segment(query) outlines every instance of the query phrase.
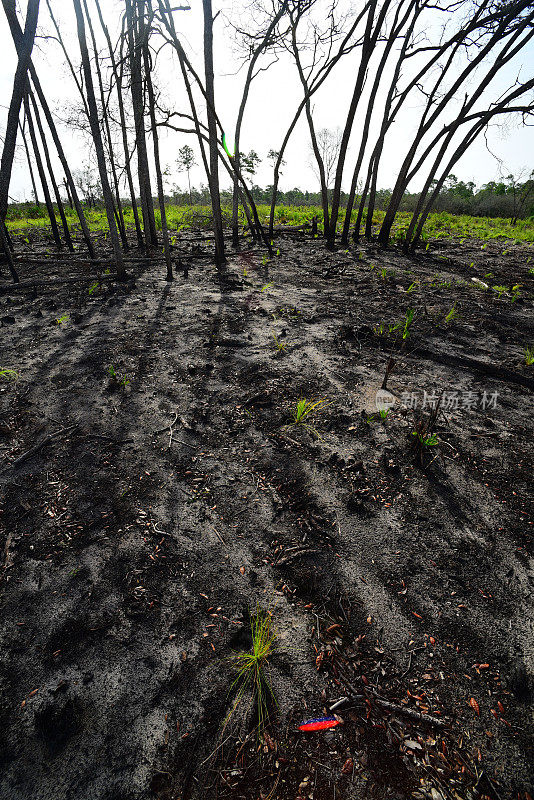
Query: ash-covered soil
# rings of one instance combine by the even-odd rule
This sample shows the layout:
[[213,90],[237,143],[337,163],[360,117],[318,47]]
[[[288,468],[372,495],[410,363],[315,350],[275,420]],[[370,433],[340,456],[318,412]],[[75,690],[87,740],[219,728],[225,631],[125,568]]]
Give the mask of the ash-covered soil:
[[[104,275],[99,287],[87,262],[54,255],[41,265],[21,260],[22,289],[0,278],[0,367],[17,370],[18,380],[0,379],[0,608],[0,797],[12,800],[117,800],[398,798],[525,800],[534,793],[530,772],[534,659],[532,529],[532,367],[525,364],[524,349],[533,344],[531,248],[520,245],[442,242],[414,258],[366,245],[329,254],[321,241],[296,235],[279,237],[280,256],[231,252],[223,280],[190,233],[178,245],[195,256],[169,285],[160,260],[131,262],[132,281],[116,285]],[[270,612],[277,643],[267,671],[278,703],[261,738],[254,734],[255,711],[246,697],[229,717],[235,701],[233,653],[250,648],[250,615],[258,606]],[[342,724],[328,732],[301,734],[297,727],[306,718],[321,716],[335,703]],[[302,398],[327,401],[301,425],[291,425],[296,404]],[[441,404],[430,444],[419,444],[417,436],[440,396]],[[374,405],[388,368],[387,385],[396,402],[384,418]],[[480,283],[510,287],[506,294],[483,288]],[[39,282],[87,275],[83,282]]]

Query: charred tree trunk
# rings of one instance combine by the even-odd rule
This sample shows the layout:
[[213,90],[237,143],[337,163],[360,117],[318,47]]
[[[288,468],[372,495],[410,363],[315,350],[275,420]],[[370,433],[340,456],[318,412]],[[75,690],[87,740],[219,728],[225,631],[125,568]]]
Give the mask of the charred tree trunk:
[[208,133],[209,141],[210,187],[215,243],[215,262],[220,266],[225,265],[224,239],[220,198],[218,167],[218,147],[217,124],[215,111],[214,75],[213,56],[213,17],[211,0],[202,0],[204,21],[204,50],[205,86],[207,105]]
[[74,251],[74,248],[64,210],[63,204],[53,170],[48,146],[39,111],[33,92],[30,89],[29,94],[34,111],[35,118],[39,132],[44,153],[51,184],[53,188],[59,215],[61,219],[65,240],[70,251]]
[[[246,105],[248,98],[252,81],[254,77],[254,70],[260,56],[266,49],[277,26],[287,9],[287,3],[283,2],[268,26],[266,31],[258,46],[254,50],[247,71],[243,93],[239,109],[236,123],[235,140],[235,162],[238,170],[240,170],[240,140],[242,124]],[[236,174],[233,185],[232,230],[232,240],[234,248],[239,246],[238,223],[239,180]],[[251,232],[255,238],[256,233],[251,223],[250,216],[245,204],[245,211]]]
[[148,159],[144,117],[144,100],[141,45],[144,23],[143,19],[144,9],[144,0],[126,0],[127,33],[128,37],[131,89],[135,128],[135,133],[138,167],[138,177],[140,192],[140,198],[143,221],[145,245],[149,249],[158,245]]
[[25,150],[27,162],[30,174],[31,183],[34,196],[34,201],[37,207],[40,206],[34,174],[33,167],[25,130],[25,126],[26,122],[21,125],[19,120],[19,127]]
[[118,280],[122,280],[126,278],[121,248],[114,217],[113,199],[107,175],[105,157],[99,124],[98,113],[92,78],[90,62],[85,33],[85,24],[80,0],[73,0],[77,23],[77,30],[80,47],[90,121],[91,131],[98,162],[99,172],[109,229],[110,238],[113,249]]
[[131,168],[127,130],[126,117],[122,92],[122,81],[124,60],[122,58],[120,70],[118,70],[114,51],[108,29],[104,21],[99,0],[95,0],[97,10],[101,26],[105,36],[108,48],[115,85],[118,103],[125,164],[125,168],[134,218],[137,240],[140,247],[144,244],[142,231],[139,218],[134,185]]
[[88,9],[86,0],[83,0],[84,7],[90,33],[95,60],[96,71],[98,82],[103,123],[106,137],[106,141],[115,195],[115,204],[116,218],[120,236],[124,250],[128,250],[128,243],[120,195],[119,183],[114,155],[113,144],[106,105],[102,75],[94,30]]
[[68,181],[64,177],[63,184],[67,195],[67,199],[71,210],[73,210],[73,203],[69,185]]
[[[398,22],[402,7],[402,2],[398,5],[391,31],[388,36],[385,48],[379,63],[367,105],[366,115],[363,125],[362,136],[348,196],[344,223],[341,240],[341,245],[345,247],[348,243],[352,211],[361,167],[363,161],[368,140],[371,121],[375,106],[376,96],[382,82],[382,77],[394,44],[401,33],[412,12],[413,16],[406,31],[402,34],[403,42],[394,73],[392,84],[396,85],[398,77],[397,67],[400,69],[418,17],[420,10],[417,0],[410,0],[408,7],[400,22]],[[388,108],[390,103],[388,95]]]
[[28,94],[24,95],[24,108],[37,168],[44,196],[54,241],[57,247],[61,249],[62,243],[49,190],[46,176],[38,144],[28,100]]
[[[16,144],[20,112],[26,88],[28,70],[30,65],[39,11],[39,0],[28,0],[27,12],[24,33],[21,37],[20,46],[17,50],[18,54],[18,61],[14,77],[12,95],[8,112],[8,116],[0,165],[0,223],[4,223],[7,211],[10,182]],[[9,0],[2,0],[7,17],[15,13],[15,4]]]
[[356,113],[361,96],[370,60],[372,56],[391,0],[385,0],[373,28],[374,17],[378,0],[370,0],[368,6],[366,27],[362,49],[361,58],[353,93],[341,142],[332,197],[332,203],[330,219],[330,225],[327,240],[327,245],[330,249],[334,248],[341,193],[341,186],[345,161],[350,137]]
[[[427,99],[427,104],[412,144],[404,160],[391,197],[378,238],[381,244],[386,245],[389,241],[392,226],[402,198],[410,180],[416,173],[424,158],[420,158],[417,167],[411,169],[422,138],[430,131],[440,115],[477,68],[495,49],[504,38],[505,42],[484,76],[466,98],[457,117],[457,122],[468,115],[496,75],[531,39],[534,34],[532,30],[532,22],[534,18],[530,3],[520,0],[504,7],[485,44],[479,48],[476,55],[460,73],[451,85],[436,102],[433,102],[447,69],[453,65],[453,54],[460,44],[467,40],[467,27],[460,32],[456,46],[452,48],[449,58]],[[426,152],[428,154],[442,134],[438,134]],[[524,9],[529,12],[523,19],[518,16]]]
[[161,220],[164,251],[166,266],[166,281],[172,281],[173,277],[171,260],[169,235],[166,215],[164,191],[160,159],[159,146],[159,142],[155,112],[155,99],[153,86],[151,78],[151,71],[150,56],[147,41],[143,45],[143,56],[148,95],[154,154],[154,158],[158,192],[158,196]]

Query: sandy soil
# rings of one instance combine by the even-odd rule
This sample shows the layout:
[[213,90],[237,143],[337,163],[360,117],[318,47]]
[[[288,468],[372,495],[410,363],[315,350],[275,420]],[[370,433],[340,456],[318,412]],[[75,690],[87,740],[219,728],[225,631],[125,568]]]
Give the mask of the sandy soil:
[[[42,285],[39,280],[90,275],[87,263],[52,256],[46,264],[20,264],[25,285],[17,290],[0,278],[0,366],[18,370],[18,381],[0,380],[0,533],[1,544],[0,797],[12,800],[124,800],[210,798],[398,798],[529,800],[534,666],[532,527],[532,368],[525,365],[523,349],[534,344],[529,247],[492,242],[437,243],[416,259],[364,245],[349,252],[327,253],[320,241],[293,235],[279,238],[280,256],[268,262],[262,253],[230,254],[226,279],[220,280],[209,258],[203,259],[192,233],[178,244],[195,255],[188,272],[167,285],[161,263],[134,262],[131,281],[119,286],[108,280],[89,294],[93,279]],[[256,737],[254,707],[245,699],[229,719],[234,700],[232,653],[250,647],[250,615],[258,606],[271,612],[276,644],[268,672],[278,705],[263,736]],[[325,713],[342,698],[335,710],[343,724],[325,733],[299,733],[299,722]],[[418,446],[414,433],[441,395],[435,445]],[[292,412],[300,398],[328,400],[304,425],[292,425]],[[396,403],[382,419],[374,403],[391,359],[387,385]],[[522,285],[519,298],[484,289],[471,278],[493,285]],[[401,338],[408,308],[416,312],[405,339]]]

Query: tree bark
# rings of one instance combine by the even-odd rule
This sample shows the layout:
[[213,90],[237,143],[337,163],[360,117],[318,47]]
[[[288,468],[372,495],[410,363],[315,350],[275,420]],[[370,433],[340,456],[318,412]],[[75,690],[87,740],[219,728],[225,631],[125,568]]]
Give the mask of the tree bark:
[[28,94],[24,95],[24,108],[33,149],[37,168],[44,196],[54,241],[57,247],[61,249],[62,243],[49,190],[46,176],[36,136],[32,116],[29,105],[28,98]]
[[64,233],[65,240],[70,251],[74,251],[74,248],[65,214],[64,209],[59,190],[54,174],[48,147],[39,111],[33,92],[30,89],[29,94],[34,111],[35,119],[39,132],[51,183],[53,188],[60,217]]
[[118,228],[124,250],[128,251],[128,243],[120,195],[119,183],[115,161],[108,113],[107,113],[104,89],[95,35],[86,0],[83,0],[84,7],[91,37],[92,45],[95,58],[95,64],[99,88],[102,116],[106,137],[106,141],[115,195],[115,209]]
[[31,180],[34,197],[34,201],[37,207],[40,207],[35,179],[32,162],[26,135],[25,130],[25,124],[21,125],[19,120],[19,127],[20,131],[23,141]]
[[109,229],[110,238],[113,250],[118,279],[122,280],[126,278],[122,252],[115,222],[112,194],[107,175],[106,164],[99,123],[98,115],[85,32],[85,25],[81,3],[81,0],[73,0],[77,23],[77,29],[81,55],[89,113],[89,118],[92,136],[96,152],[102,189]]
[[361,96],[369,63],[372,56],[391,0],[384,0],[373,29],[374,15],[376,10],[377,0],[370,0],[368,6],[366,27],[360,62],[353,93],[341,142],[332,197],[330,223],[327,240],[327,245],[330,249],[334,248],[341,193],[341,185],[347,150],[356,112]]
[[97,11],[102,29],[104,33],[106,40],[114,78],[119,110],[121,130],[125,163],[125,170],[128,184],[137,239],[139,246],[143,247],[144,241],[138,213],[135,190],[131,168],[125,110],[122,94],[122,78],[124,61],[121,58],[121,67],[120,71],[118,70],[114,51],[108,29],[104,21],[99,0],[95,0]]
[[215,244],[215,259],[220,268],[225,264],[224,238],[220,198],[218,167],[218,147],[217,124],[215,113],[214,75],[213,56],[213,17],[211,0],[202,0],[204,21],[204,49],[205,87],[207,103],[207,111],[209,146],[209,160],[210,168],[209,183],[212,209]]
[[[26,88],[27,77],[35,36],[39,10],[39,0],[28,0],[24,34],[21,39],[20,48],[17,48],[18,60],[13,83],[13,87],[4,139],[4,143],[0,165],[0,223],[4,223],[7,211],[10,182],[16,144],[20,112]],[[1,0],[7,17],[15,13],[15,4],[9,0]]]
[[126,11],[130,72],[131,91],[135,126],[135,132],[138,166],[138,175],[145,244],[147,249],[158,246],[157,232],[156,228],[145,133],[142,62],[141,44],[143,37],[143,17],[145,4],[144,0],[126,0]]
[[158,134],[156,122],[155,109],[155,99],[151,75],[151,67],[148,46],[146,40],[143,44],[143,56],[148,94],[150,117],[151,122],[155,165],[162,230],[163,243],[166,266],[166,281],[172,281],[173,277],[170,253],[170,244],[165,205],[164,191],[160,159]]

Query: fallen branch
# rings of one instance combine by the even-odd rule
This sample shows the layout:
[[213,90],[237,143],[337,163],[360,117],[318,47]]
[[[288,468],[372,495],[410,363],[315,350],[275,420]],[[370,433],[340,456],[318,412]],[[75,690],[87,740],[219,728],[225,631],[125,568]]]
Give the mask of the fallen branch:
[[445,727],[449,724],[446,721],[435,716],[431,715],[408,708],[405,706],[387,701],[373,696],[373,702],[381,707],[381,708],[402,714],[416,720],[439,727]]
[[[382,699],[372,687],[366,685],[365,692],[372,695],[372,702],[385,710],[402,714],[414,720],[439,727],[447,727],[449,723],[441,718],[408,708],[406,706]],[[343,671],[338,667],[340,679],[351,692],[347,699],[354,700],[359,699],[361,696],[356,689],[347,678]]]
[[292,560],[306,554],[312,554],[318,551],[304,547],[299,547],[289,552],[286,551],[287,554],[283,555],[273,563],[273,566],[281,566],[288,563]]
[[9,469],[15,469],[39,451],[42,447],[63,434],[66,434],[74,430],[78,426],[75,424],[54,433],[46,436],[36,445],[24,453],[16,459],[2,471],[2,474]]
[[[384,700],[375,696],[373,691],[367,686],[365,690],[373,695],[372,702],[385,710],[401,714],[417,721],[439,727],[447,727],[448,723],[444,720],[432,715],[421,712],[415,710],[399,704]],[[360,694],[351,694],[337,701],[330,707],[330,711],[340,708],[343,705],[350,702],[359,702],[360,704],[365,701],[365,696]]]

